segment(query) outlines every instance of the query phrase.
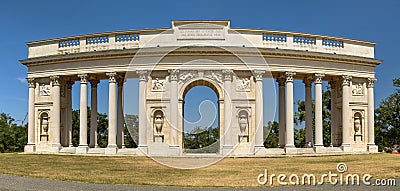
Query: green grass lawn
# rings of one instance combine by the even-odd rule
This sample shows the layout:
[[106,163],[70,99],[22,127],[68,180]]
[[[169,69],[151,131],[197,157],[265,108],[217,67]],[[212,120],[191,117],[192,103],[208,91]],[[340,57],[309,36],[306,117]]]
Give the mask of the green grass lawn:
[[54,155],[38,155],[18,154],[12,153],[10,154],[0,154],[0,174],[46,178],[51,179],[81,181],[95,183],[126,184],[135,185],[152,185],[197,186],[258,186],[257,180],[257,176],[262,173],[267,169],[269,173],[281,174],[285,174],[289,175],[293,173],[299,174],[312,173],[317,176],[331,171],[336,172],[336,165],[340,162],[345,162],[348,167],[348,173],[371,174],[373,179],[380,178],[400,178],[400,155],[388,154],[376,154],[354,155],[307,157],[260,158],[226,158],[217,163],[204,168],[196,169],[177,169],[164,166],[152,160],[151,158],[126,156],[121,157],[101,156]]

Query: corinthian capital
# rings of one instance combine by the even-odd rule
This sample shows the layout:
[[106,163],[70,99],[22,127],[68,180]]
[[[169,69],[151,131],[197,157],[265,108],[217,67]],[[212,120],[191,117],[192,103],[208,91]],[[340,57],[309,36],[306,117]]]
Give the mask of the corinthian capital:
[[27,82],[28,82],[29,88],[35,88],[36,87],[36,83],[34,78],[26,78]]
[[342,86],[350,86],[350,82],[352,78],[351,76],[347,75],[343,75],[342,78]]
[[109,77],[109,83],[116,83],[117,77],[117,73],[115,72],[110,72],[105,74]]
[[293,82],[294,78],[294,76],[297,74],[294,72],[286,72],[285,71],[284,76],[286,80],[286,84],[288,82]]
[[52,83],[52,86],[60,86],[60,76],[56,75],[52,75],[54,76],[50,76],[50,79]]
[[256,81],[262,81],[263,77],[263,76],[265,72],[264,70],[254,70],[253,73],[255,82]]
[[139,73],[139,80],[142,81],[148,81],[149,73],[147,70],[139,70],[137,71],[136,71],[138,75]]
[[367,88],[374,88],[374,84],[377,79],[375,78],[368,78],[367,81]]
[[222,72],[224,76],[224,81],[232,81],[232,77],[233,71],[228,69],[224,69],[226,70],[222,70]]
[[170,69],[169,71],[170,75],[169,80],[172,81],[178,81],[178,76],[180,71],[178,70],[180,69]]
[[78,74],[78,76],[80,79],[80,83],[87,83],[88,81],[88,74]]
[[326,75],[321,73],[317,73],[315,74],[314,75],[314,81],[317,85],[318,84],[322,83],[322,78]]

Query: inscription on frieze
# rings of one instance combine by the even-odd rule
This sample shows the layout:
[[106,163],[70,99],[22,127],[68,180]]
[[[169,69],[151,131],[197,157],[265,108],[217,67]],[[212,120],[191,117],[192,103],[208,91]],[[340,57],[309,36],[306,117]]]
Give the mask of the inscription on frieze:
[[178,40],[224,40],[225,38],[224,31],[222,28],[218,29],[188,29],[184,28],[186,29],[179,29],[178,32]]

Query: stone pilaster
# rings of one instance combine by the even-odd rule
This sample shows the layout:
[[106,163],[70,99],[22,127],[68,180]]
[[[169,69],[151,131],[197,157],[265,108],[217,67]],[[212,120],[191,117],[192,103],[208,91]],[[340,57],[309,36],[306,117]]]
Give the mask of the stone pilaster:
[[342,123],[342,147],[343,151],[347,152],[351,152],[352,148],[350,144],[351,138],[351,116],[349,103],[350,97],[350,86],[352,77],[347,75],[343,75],[345,76],[342,76]]
[[367,80],[367,84],[368,94],[367,92],[368,98],[368,151],[373,153],[378,152],[378,148],[375,144],[374,139],[375,139],[374,132],[374,84],[376,80],[375,78],[368,78]]
[[224,91],[225,92],[224,99],[224,132],[223,139],[224,143],[223,150],[223,154],[226,155],[232,152],[233,150],[232,139],[232,135],[231,131],[232,131],[231,125],[232,119],[232,110],[231,95],[231,91],[232,77],[233,71],[231,70],[223,70],[222,73],[223,73]]
[[263,131],[263,124],[264,126],[263,119],[263,88],[262,84],[263,76],[266,72],[262,70],[255,70],[253,72],[255,83],[255,95],[256,101],[255,112],[256,116],[255,139],[254,141],[255,145],[255,152],[256,152],[264,147],[263,142],[264,144],[263,136],[264,138]]
[[179,112],[178,107],[178,76],[180,71],[176,69],[171,69],[170,71],[169,69],[170,77],[169,75],[170,87],[170,111],[171,115],[169,115],[171,124],[170,133],[170,147],[169,145],[170,151],[170,155],[179,155],[180,152],[178,142],[178,116]]
[[25,152],[29,152],[31,153],[36,151],[35,140],[35,94],[36,83],[34,78],[28,78],[25,80],[27,80],[29,88],[28,115],[28,140],[27,144],[24,149]]
[[146,153],[148,152],[147,139],[147,122],[146,103],[146,87],[149,75],[149,72],[145,70],[136,71],[138,75],[139,73],[139,134],[138,147],[142,152]]
[[50,76],[50,78],[52,86],[52,96],[53,104],[52,119],[51,117],[53,129],[52,130],[52,141],[50,151],[54,152],[58,153],[61,148],[60,139],[60,127],[61,119],[60,121],[61,116],[60,111],[60,80],[61,82],[60,76]]

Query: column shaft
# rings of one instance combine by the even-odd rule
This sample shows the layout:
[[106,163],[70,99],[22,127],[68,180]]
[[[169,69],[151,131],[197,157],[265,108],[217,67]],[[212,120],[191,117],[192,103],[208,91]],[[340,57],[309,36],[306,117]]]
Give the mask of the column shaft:
[[143,150],[141,151],[147,152],[147,122],[146,103],[146,96],[145,98],[146,90],[146,86],[148,78],[148,72],[146,71],[138,71],[136,72],[140,75],[139,84],[139,134],[138,147]]
[[121,77],[119,78],[118,79],[118,115],[118,120],[117,139],[117,145],[119,148],[123,148],[125,147],[124,140],[124,125],[123,106],[123,87],[124,79],[125,78]]
[[98,106],[97,86],[99,82],[100,81],[93,79],[90,80],[91,86],[91,111],[90,130],[90,143],[89,145],[91,148],[98,147],[97,142],[97,127],[98,123],[97,121],[98,113],[98,109],[97,104]]
[[286,105],[285,103],[286,109],[286,139],[285,143],[287,144],[284,146],[288,148],[295,147],[294,142],[294,120],[293,95],[293,78],[295,74],[294,72],[287,72],[285,73],[286,81]]
[[74,82],[72,81],[68,81],[67,83],[66,100],[67,105],[66,114],[66,126],[68,130],[68,143],[69,147],[71,147],[73,146],[72,141],[72,135],[73,137],[72,130],[72,86]]
[[324,76],[324,74],[316,74],[314,75],[315,81],[315,146],[323,146],[323,125],[322,106],[322,79]]
[[280,78],[277,79],[279,87],[279,128],[279,144],[278,146],[282,148],[285,147],[285,133],[286,135],[285,125],[286,121],[285,116],[285,78],[280,77]]
[[256,123],[255,142],[255,153],[259,148],[264,148],[264,134],[263,130],[264,126],[263,119],[263,90],[262,81],[265,71],[259,70],[255,71],[254,70],[255,83],[256,87],[255,85],[256,91],[255,89],[256,104],[255,108],[256,118]]
[[368,90],[368,145],[371,146],[375,145],[374,138],[375,140],[374,133],[374,83],[376,79],[374,78],[368,78],[367,88]]
[[231,98],[231,89],[232,71],[230,70],[223,70],[224,78],[224,93],[225,91],[224,100],[224,132],[223,139],[224,143],[223,154],[227,154],[231,152],[233,148],[232,143],[232,138],[231,129],[232,131],[231,124],[232,109]]
[[349,104],[350,94],[350,86],[351,76],[342,76],[342,87],[343,85],[342,92],[342,131],[343,129],[342,135],[342,146],[345,147],[349,147],[350,145],[351,135],[350,130],[351,132],[351,116]]
[[[303,80],[303,81],[305,84],[305,109],[306,115],[305,119],[306,139],[306,143],[308,146],[312,146],[314,144],[313,137],[313,115],[312,96],[312,91],[311,87],[312,83],[312,79],[310,79],[309,77]],[[310,145],[307,144],[312,144]]]
[[87,124],[88,116],[87,111],[88,103],[88,99],[87,80],[87,74],[81,74],[77,76],[81,78],[80,85],[80,129],[79,134],[80,132],[79,145],[81,147],[86,147],[88,146],[87,141],[87,133],[88,122]]
[[109,78],[109,109],[108,134],[108,146],[106,147],[113,148],[117,147],[116,137],[117,129],[117,105],[116,100],[117,102],[116,87],[116,82],[117,74],[114,72],[110,73],[106,73]]
[[59,76],[51,76],[52,84],[52,90],[53,108],[52,116],[51,120],[53,121],[52,125],[53,125],[52,131],[53,129],[52,137],[53,135],[52,143],[52,147],[60,148],[61,147],[60,140],[60,115],[61,117],[60,110],[60,87]]
[[35,145],[35,93],[36,83],[34,79],[33,78],[29,78],[27,79],[29,86],[29,96],[28,115],[28,145]]

